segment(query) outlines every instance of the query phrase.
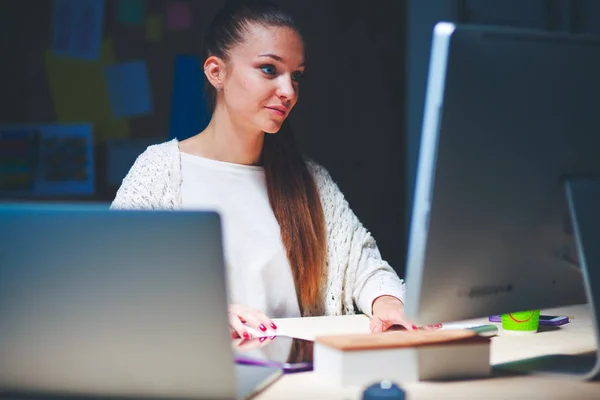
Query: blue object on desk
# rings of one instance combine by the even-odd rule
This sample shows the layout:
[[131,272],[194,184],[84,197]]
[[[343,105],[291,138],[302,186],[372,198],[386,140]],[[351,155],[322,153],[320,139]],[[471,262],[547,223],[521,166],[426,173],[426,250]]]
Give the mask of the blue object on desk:
[[[565,316],[560,316],[540,315],[539,326],[560,326],[566,324],[570,322],[569,317]],[[496,322],[501,323],[501,315],[493,315],[489,317],[489,322]]]
[[384,399],[405,400],[405,394],[404,390],[397,385],[387,380],[385,380],[378,383],[372,385],[367,388],[363,393],[362,400],[380,400]]

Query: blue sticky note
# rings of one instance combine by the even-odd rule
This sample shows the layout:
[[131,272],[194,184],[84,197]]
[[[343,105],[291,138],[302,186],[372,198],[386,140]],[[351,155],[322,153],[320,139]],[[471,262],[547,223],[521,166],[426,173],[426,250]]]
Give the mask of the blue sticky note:
[[113,117],[118,118],[135,116],[149,114],[152,109],[147,68],[145,61],[132,61],[123,63],[113,64],[105,67],[105,73]]
[[144,0],[120,0],[118,5],[117,16],[117,20],[121,23],[127,25],[142,25],[144,18]]
[[105,0],[55,0],[54,7],[52,51],[55,56],[67,57],[88,60],[96,60],[100,57],[102,34],[104,22],[104,18]]
[[0,194],[7,196],[51,196],[90,195],[94,193],[95,187],[92,124],[25,124],[23,125],[8,125],[0,126],[0,148],[10,148],[11,158],[4,158],[0,166]]
[[208,110],[204,89],[204,75],[199,57],[191,55],[177,55],[175,59],[173,84],[171,104],[170,133],[170,138],[176,138],[183,140],[192,136],[200,132],[209,124],[212,113],[212,110]]

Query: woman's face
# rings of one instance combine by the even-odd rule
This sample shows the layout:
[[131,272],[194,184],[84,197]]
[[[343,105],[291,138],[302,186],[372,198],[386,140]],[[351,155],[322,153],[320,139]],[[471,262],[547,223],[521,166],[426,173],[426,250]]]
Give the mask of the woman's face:
[[243,43],[235,46],[230,50],[225,79],[223,81],[223,97],[225,105],[231,118],[245,128],[270,133],[277,133],[298,100],[299,80],[304,71],[304,49],[302,40],[298,33],[292,29],[284,27],[266,27],[259,25],[250,25]]

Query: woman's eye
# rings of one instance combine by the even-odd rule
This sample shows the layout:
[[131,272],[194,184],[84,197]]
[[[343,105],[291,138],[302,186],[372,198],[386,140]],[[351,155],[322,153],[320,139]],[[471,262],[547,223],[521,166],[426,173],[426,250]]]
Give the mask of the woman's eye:
[[294,81],[298,81],[302,78],[304,74],[301,72],[297,72],[293,74],[292,73],[292,78]]
[[263,71],[263,72],[269,75],[274,75],[276,71],[274,66],[272,65],[264,65],[259,68]]

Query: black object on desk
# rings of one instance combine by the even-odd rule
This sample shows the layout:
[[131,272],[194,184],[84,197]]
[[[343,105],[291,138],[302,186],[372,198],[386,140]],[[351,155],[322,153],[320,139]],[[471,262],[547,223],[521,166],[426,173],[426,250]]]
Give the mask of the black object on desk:
[[397,385],[389,381],[385,380],[378,383],[374,384],[370,386],[364,390],[362,400],[381,400],[385,399],[402,400],[406,399],[404,390]]

